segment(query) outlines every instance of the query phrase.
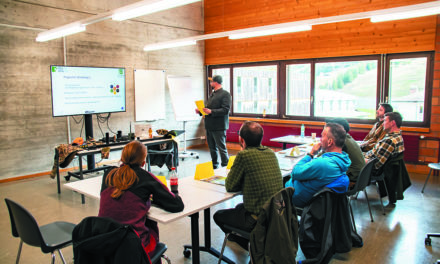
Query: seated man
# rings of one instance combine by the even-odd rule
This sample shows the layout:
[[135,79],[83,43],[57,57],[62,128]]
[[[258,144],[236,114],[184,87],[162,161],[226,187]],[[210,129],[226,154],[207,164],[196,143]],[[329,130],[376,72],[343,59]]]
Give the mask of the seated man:
[[[347,191],[349,182],[346,172],[351,163],[348,156],[342,149],[346,137],[346,133],[344,129],[341,125],[333,123],[328,123],[324,128],[321,137],[321,142],[314,145],[310,153],[309,153],[296,164],[292,171],[290,180],[286,183],[286,187],[295,187],[295,192],[292,199],[295,207],[305,207],[313,195],[325,187],[328,187],[339,193],[343,193]],[[320,157],[314,158],[314,157],[322,147],[325,153]]]
[[[213,217],[217,225],[226,233],[231,232],[224,227],[225,224],[251,232],[255,226],[260,211],[266,201],[283,188],[282,177],[277,158],[274,152],[270,149],[261,145],[263,134],[263,129],[258,123],[245,121],[240,129],[239,136],[239,143],[242,149],[237,155],[233,165],[226,179],[225,185],[227,192],[237,192],[241,191],[243,194],[243,203],[238,204],[235,208],[220,210],[215,213]],[[247,249],[247,245],[248,241],[230,235],[229,238],[237,242],[243,247]]]
[[335,123],[339,124],[343,127],[347,134],[345,140],[342,150],[347,153],[351,161],[351,164],[348,169],[346,173],[350,180],[351,184],[356,182],[360,172],[365,165],[365,160],[361,150],[359,146],[356,142],[351,136],[348,132],[350,131],[350,127],[348,121],[343,118],[335,118],[326,120],[327,123]]
[[384,130],[383,124],[384,120],[384,114],[389,112],[393,112],[393,108],[390,104],[382,103],[381,103],[378,108],[376,112],[376,116],[379,120],[379,121],[375,123],[370,131],[364,139],[362,145],[361,143],[361,148],[363,152],[367,152],[371,150],[375,145],[378,142],[383,138],[384,138],[386,133]]
[[403,152],[404,150],[404,145],[403,138],[401,134],[400,127],[402,123],[402,116],[397,112],[391,112],[385,114],[384,123],[384,128],[386,132],[386,136],[375,145],[373,149],[368,152],[364,154],[366,163],[367,162],[372,159],[377,159],[377,162],[375,163],[374,172],[377,172],[384,165],[388,158],[389,158]]

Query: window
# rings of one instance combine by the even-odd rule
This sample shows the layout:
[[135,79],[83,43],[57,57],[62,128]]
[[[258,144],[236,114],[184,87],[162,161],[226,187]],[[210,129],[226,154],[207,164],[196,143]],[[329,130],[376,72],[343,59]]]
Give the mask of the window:
[[277,65],[268,65],[266,66],[234,67],[233,70],[233,76],[234,80],[233,85],[233,109],[234,113],[253,114],[260,115],[264,112],[268,115],[277,115],[277,88]]
[[376,106],[377,96],[378,72],[378,60],[367,60],[363,61],[351,61],[331,62],[315,63],[315,76],[314,109],[315,116],[320,117],[339,117],[361,119],[374,119]]
[[223,84],[222,82],[222,87],[223,89],[229,91],[227,92],[231,92],[230,85],[230,69],[228,68],[218,68],[212,70],[212,75],[209,76],[213,76],[218,75],[222,76]]
[[210,66],[208,70],[213,73],[222,75],[224,79],[232,80],[231,87],[233,102],[232,115],[251,116],[261,116],[264,112],[272,118],[300,120],[324,120],[329,117],[345,117],[349,122],[364,123],[371,123],[375,121],[378,102],[389,102],[395,110],[402,114],[405,126],[429,126],[430,101],[428,97],[432,90],[433,58],[434,52],[416,52],[418,53],[376,55],[349,57],[295,60],[229,65]]
[[428,57],[416,57],[412,58],[398,58],[389,60],[389,85],[388,100],[395,110],[401,113],[405,121],[412,122],[423,122],[425,114],[425,100],[428,63]]
[[297,64],[287,65],[286,70],[287,71],[286,78],[286,88],[287,92],[286,97],[286,115],[303,116],[310,116],[310,104],[311,70],[311,64],[309,63],[307,64]]

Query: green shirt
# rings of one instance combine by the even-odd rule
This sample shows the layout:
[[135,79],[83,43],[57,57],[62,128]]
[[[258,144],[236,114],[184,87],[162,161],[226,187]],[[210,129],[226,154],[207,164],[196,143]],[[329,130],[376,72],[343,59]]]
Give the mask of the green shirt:
[[343,149],[349,156],[350,160],[351,160],[351,164],[346,173],[350,180],[351,181],[356,182],[360,172],[365,165],[365,160],[362,152],[359,145],[357,143],[351,136],[352,135],[347,134],[346,136],[345,143]]
[[238,153],[229,173],[225,183],[226,190],[229,192],[236,192],[241,191],[243,194],[243,201],[245,209],[252,214],[258,215],[265,202],[272,196],[283,188],[282,177],[278,161],[274,152],[270,149],[261,145],[258,147],[248,147]]

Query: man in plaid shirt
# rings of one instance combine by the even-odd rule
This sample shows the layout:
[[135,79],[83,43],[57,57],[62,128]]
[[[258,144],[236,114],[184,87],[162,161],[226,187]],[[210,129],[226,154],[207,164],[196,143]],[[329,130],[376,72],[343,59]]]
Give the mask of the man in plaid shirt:
[[384,116],[386,113],[393,112],[393,108],[390,104],[384,103],[380,103],[378,108],[376,112],[376,116],[379,120],[379,121],[375,123],[370,131],[364,139],[362,144],[360,145],[361,149],[363,152],[367,152],[373,149],[376,143],[383,139],[385,136],[387,132],[385,131],[383,123],[384,123]]
[[385,137],[376,144],[373,149],[366,153],[365,154],[366,163],[367,162],[372,159],[376,158],[375,169],[376,171],[382,167],[389,158],[403,152],[404,150],[404,144],[400,129],[402,122],[402,116],[397,112],[391,112],[385,114],[384,123],[384,129],[387,133]]
[[[283,188],[282,176],[277,158],[274,152],[269,148],[261,145],[264,132],[262,127],[256,122],[245,121],[240,129],[239,136],[239,142],[242,149],[237,155],[233,165],[225,181],[225,187],[228,192],[242,192],[243,196],[243,203],[238,204],[235,208],[220,210],[215,213],[213,217],[215,222],[225,233],[231,232],[223,226],[226,224],[250,232],[252,231],[256,224],[259,213],[266,201]],[[231,234],[228,239],[235,242],[247,250],[248,241],[240,237]]]

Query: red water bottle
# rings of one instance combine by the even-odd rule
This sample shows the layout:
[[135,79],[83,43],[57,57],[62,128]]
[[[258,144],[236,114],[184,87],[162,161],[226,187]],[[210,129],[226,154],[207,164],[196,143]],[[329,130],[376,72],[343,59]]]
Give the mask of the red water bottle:
[[175,167],[172,167],[171,171],[170,182],[171,191],[174,193],[178,193],[178,178],[177,173]]

